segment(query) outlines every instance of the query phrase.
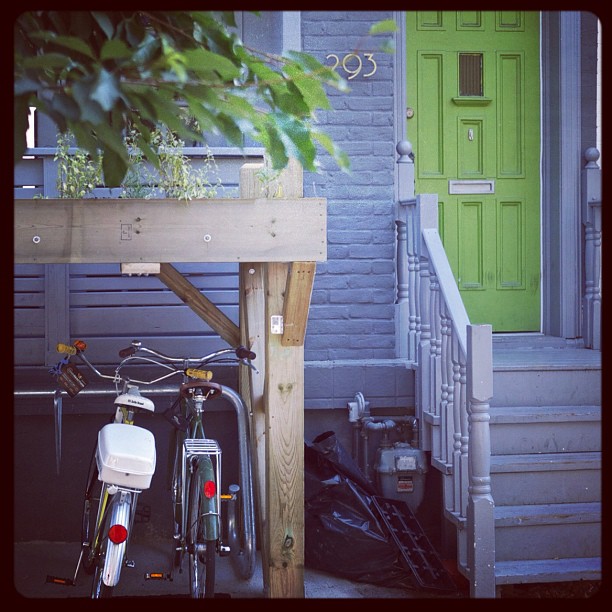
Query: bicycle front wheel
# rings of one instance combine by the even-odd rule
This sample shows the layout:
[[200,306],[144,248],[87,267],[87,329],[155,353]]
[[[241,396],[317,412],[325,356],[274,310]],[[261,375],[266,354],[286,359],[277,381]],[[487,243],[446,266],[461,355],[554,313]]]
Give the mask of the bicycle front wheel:
[[216,499],[214,472],[210,458],[202,455],[195,462],[189,485],[188,518],[188,543],[190,578],[190,593],[193,598],[214,597],[215,585],[216,550],[219,533],[219,518]]

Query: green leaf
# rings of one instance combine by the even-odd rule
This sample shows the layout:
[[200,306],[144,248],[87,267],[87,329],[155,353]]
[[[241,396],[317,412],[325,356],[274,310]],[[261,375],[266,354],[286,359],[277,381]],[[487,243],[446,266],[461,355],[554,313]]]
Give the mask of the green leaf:
[[317,109],[329,109],[331,106],[326,93],[322,85],[313,76],[306,74],[294,65],[285,66],[285,70],[291,78],[293,83],[299,90],[307,107],[309,108],[311,112]]
[[380,44],[379,49],[380,51],[386,53],[391,54],[395,53],[395,44],[394,40],[385,40]]
[[346,153],[338,148],[330,137],[325,133],[317,131],[313,131],[311,134],[313,138],[319,142],[328,152],[334,159],[342,171],[350,171],[350,159]]
[[370,35],[374,35],[395,32],[399,30],[395,21],[391,19],[388,20],[383,20],[371,26],[369,33]]
[[20,65],[27,70],[41,70],[58,68],[59,69],[64,68],[70,65],[73,61],[69,57],[59,53],[47,53],[33,57],[24,58]]
[[32,79],[26,76],[21,78],[15,78],[14,83],[14,96],[17,97],[37,91],[40,85]]
[[122,184],[127,173],[128,167],[127,161],[117,154],[115,150],[111,148],[105,148],[103,152],[102,164],[105,184],[108,187],[118,187]]
[[53,38],[53,44],[82,54],[86,56],[90,59],[95,59],[95,55],[89,46],[85,43],[83,39],[72,36],[58,36]]
[[97,79],[93,84],[91,91],[91,98],[99,103],[103,110],[110,111],[115,105],[118,99],[122,97],[117,78],[111,73],[104,69],[101,69]]
[[283,140],[280,136],[276,126],[267,123],[257,139],[264,144],[267,153],[272,164],[272,169],[277,170],[282,169],[286,167],[289,159],[286,152]]
[[80,119],[80,114],[79,107],[72,98],[62,93],[58,93],[51,99],[51,107],[58,113],[65,117],[68,121]]
[[202,48],[198,48],[185,51],[185,57],[187,61],[187,68],[197,74],[207,74],[214,70],[224,81],[230,81],[240,76],[240,71],[238,67],[227,58]]
[[128,59],[132,57],[133,51],[129,48],[125,42],[121,40],[114,39],[112,40],[105,41],[100,51],[100,59],[104,61],[114,59]]
[[214,117],[215,124],[223,135],[233,144],[240,147],[243,147],[243,136],[242,131],[238,126],[232,117],[224,113],[220,113]]
[[92,15],[108,39],[112,39],[114,35],[115,29],[114,25],[108,14],[100,11],[92,11]]
[[[90,81],[83,81],[75,82],[72,89],[73,97],[73,102],[77,102],[79,109],[79,118],[83,121],[90,122],[94,124],[101,123],[105,120],[105,115],[101,106],[93,97],[93,90],[94,84]],[[72,121],[77,118],[71,117]]]
[[316,149],[310,137],[310,131],[304,123],[294,118],[281,114],[274,114],[274,118],[279,129],[279,132],[289,156],[295,157],[300,160],[305,169],[311,171],[315,171],[314,161],[316,154]]

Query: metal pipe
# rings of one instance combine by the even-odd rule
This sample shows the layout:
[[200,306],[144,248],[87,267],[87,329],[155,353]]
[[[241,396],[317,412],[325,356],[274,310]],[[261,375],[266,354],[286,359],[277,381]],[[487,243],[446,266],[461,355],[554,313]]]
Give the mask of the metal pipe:
[[379,421],[376,421],[372,419],[368,418],[363,420],[364,424],[367,429],[374,430],[381,430],[394,429],[397,425],[393,420],[387,419]]
[[238,428],[240,483],[241,490],[240,499],[242,508],[243,524],[243,534],[241,539],[235,530],[231,530],[229,535],[232,561],[243,579],[248,579],[253,576],[255,569],[255,535],[253,489],[251,462],[251,452],[249,426],[249,416],[245,405],[239,394],[228,386],[221,385],[222,397],[226,398],[236,409]]
[[[15,389],[13,393],[15,398],[53,397],[56,390],[19,390]],[[88,396],[111,396],[115,397],[117,393],[116,389],[110,388],[99,389],[85,388],[79,392],[79,397]],[[177,391],[177,386],[143,388],[140,390],[146,395],[176,395]],[[62,394],[67,394],[64,390]]]

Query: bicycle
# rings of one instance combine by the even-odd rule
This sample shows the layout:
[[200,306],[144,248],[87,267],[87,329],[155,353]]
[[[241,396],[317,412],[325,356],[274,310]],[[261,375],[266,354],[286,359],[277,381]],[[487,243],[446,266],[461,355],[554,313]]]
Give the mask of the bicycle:
[[[135,340],[128,351],[137,359],[137,353],[145,353],[184,372],[184,379],[176,399],[163,415],[174,426],[175,431],[171,487],[174,521],[174,541],[172,569],[166,577],[160,572],[146,577],[161,579],[172,578],[174,570],[182,571],[183,559],[188,555],[190,594],[193,598],[214,597],[216,557],[230,555],[236,577],[246,580],[253,576],[255,568],[255,521],[252,480],[249,417],[245,404],[239,394],[231,388],[211,381],[212,373],[198,369],[224,363],[243,364],[257,371],[250,362],[256,357],[255,353],[241,346],[235,349],[222,349],[203,357],[172,357],[144,346]],[[217,441],[206,437],[203,420],[205,402],[220,398],[226,399],[236,411],[238,431],[240,483],[228,486],[228,493],[221,493],[221,449]],[[221,502],[229,502],[225,525],[226,542],[222,527]],[[239,499],[240,512],[236,514],[236,504]]]
[[[115,410],[110,422],[99,431],[88,473],[81,528],[81,548],[73,579],[47,576],[47,582],[75,586],[80,568],[92,576],[91,598],[111,597],[114,589],[119,583],[122,567],[134,567],[134,562],[128,560],[128,548],[140,493],[149,487],[155,470],[156,456],[154,436],[151,432],[134,424],[136,413],[155,411],[154,402],[140,394],[140,385],[153,385],[178,374],[183,376],[181,407],[191,406],[183,390],[192,381],[193,389],[210,389],[200,403],[199,418],[192,419],[186,411],[183,418],[177,418],[176,401],[164,415],[181,432],[192,431],[193,438],[183,438],[180,472],[176,460],[173,470],[173,494],[174,516],[181,519],[175,526],[174,537],[181,545],[175,548],[173,565],[180,567],[184,553],[188,552],[190,559],[190,593],[193,597],[214,596],[215,554],[236,554],[236,575],[248,579],[253,575],[255,566],[254,515],[248,422],[248,415],[241,397],[229,387],[210,382],[212,372],[192,367],[199,364],[228,361],[250,364],[255,355],[243,347],[220,350],[201,358],[173,358],[143,346],[137,341],[119,352],[121,360],[113,375],[102,374],[85,355],[86,344],[79,340],[72,345],[58,344],[57,349],[65,358],[51,371],[72,398],[88,383],[69,358],[75,356],[100,378],[112,380],[116,386]],[[220,495],[221,450],[216,441],[204,438],[203,427],[189,429],[190,422],[201,423],[201,404],[213,396],[224,396],[235,406],[239,419],[241,470],[241,486],[231,485],[229,494]],[[164,375],[148,380],[140,380],[121,373],[122,368],[137,361],[168,369]],[[230,501],[227,523],[230,546],[221,543],[220,499]],[[236,518],[234,504],[241,491],[241,514]],[[190,483],[202,483],[206,477],[206,491]],[[153,358],[134,355],[138,351],[151,354]]]

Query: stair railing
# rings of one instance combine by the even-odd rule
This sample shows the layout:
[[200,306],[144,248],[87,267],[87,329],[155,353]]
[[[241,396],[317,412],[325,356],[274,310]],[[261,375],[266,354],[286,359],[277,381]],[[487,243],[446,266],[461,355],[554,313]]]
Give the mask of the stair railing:
[[490,325],[471,325],[438,231],[438,194],[414,194],[414,168],[410,143],[403,141],[397,145],[399,172],[397,235],[398,239],[398,305],[402,304],[400,329],[407,330],[405,353],[415,365],[415,415],[419,423],[419,447],[431,453],[431,464],[442,473],[445,517],[457,527],[457,563],[469,576],[471,596],[476,597],[495,597],[495,569],[494,502],[491,494],[490,473],[489,403],[492,396],[492,329]]

